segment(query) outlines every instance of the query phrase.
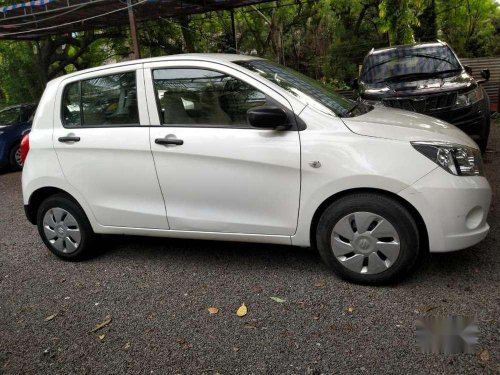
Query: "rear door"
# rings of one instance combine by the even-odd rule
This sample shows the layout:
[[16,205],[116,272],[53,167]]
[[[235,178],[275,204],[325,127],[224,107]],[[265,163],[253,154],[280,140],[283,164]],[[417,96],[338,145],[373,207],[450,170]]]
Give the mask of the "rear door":
[[294,117],[288,102],[278,94],[252,78],[234,69],[218,64],[188,61],[145,64],[145,77],[151,121],[151,145],[160,184],[165,200],[169,223],[172,230],[277,235],[292,235],[296,232],[300,189],[300,143],[297,129],[285,131],[255,129],[247,124],[246,111],[252,107],[266,105],[280,106],[287,111],[292,122]]
[[81,193],[91,208],[95,217],[101,225],[123,227],[168,229],[166,214],[163,198],[159,187],[149,142],[149,120],[144,92],[144,83],[142,66],[138,64],[73,77],[64,81],[58,91],[55,111],[60,112],[60,116],[55,116],[53,142],[64,174],[69,183]]

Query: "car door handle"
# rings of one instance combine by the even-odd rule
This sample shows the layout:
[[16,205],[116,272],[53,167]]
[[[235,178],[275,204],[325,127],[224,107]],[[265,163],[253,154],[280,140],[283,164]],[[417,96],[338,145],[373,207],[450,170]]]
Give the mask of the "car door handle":
[[74,136],[67,136],[63,137],[60,137],[59,136],[58,141],[63,143],[70,142],[78,142],[80,141],[80,137]]
[[183,145],[184,141],[180,139],[170,138],[157,138],[156,140],[155,138],[155,143],[161,145],[170,145],[168,144],[177,145]]

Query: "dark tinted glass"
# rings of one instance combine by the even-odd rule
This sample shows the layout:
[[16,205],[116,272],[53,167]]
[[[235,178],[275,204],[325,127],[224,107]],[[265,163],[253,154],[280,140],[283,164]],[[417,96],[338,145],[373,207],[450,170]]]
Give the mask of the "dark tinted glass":
[[21,122],[31,122],[33,119],[36,109],[36,108],[37,107],[33,106],[22,107],[20,118]]
[[0,111],[0,125],[12,125],[17,124],[20,120],[20,108],[9,108],[11,109],[7,109]]
[[163,125],[180,125],[230,127],[247,127],[247,110],[254,107],[265,105],[267,100],[264,94],[245,83],[226,74],[210,70],[198,69],[160,69],[153,72],[154,84],[159,105],[160,118]]
[[461,67],[455,56],[449,47],[445,45],[430,45],[426,46],[419,46],[397,47],[374,53],[367,56],[364,61],[361,76],[362,81],[369,83],[379,83],[402,76],[446,72],[451,72],[461,70]]

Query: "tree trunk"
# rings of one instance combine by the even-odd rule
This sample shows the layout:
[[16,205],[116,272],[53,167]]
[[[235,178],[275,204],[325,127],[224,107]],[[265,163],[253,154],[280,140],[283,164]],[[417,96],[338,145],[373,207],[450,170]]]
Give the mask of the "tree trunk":
[[193,53],[195,52],[193,33],[189,27],[190,23],[190,20],[188,16],[182,16],[180,19],[180,23],[182,34],[185,44],[186,52]]
[[419,27],[415,27],[415,38],[420,41],[431,41],[437,39],[437,23],[436,4],[435,0],[431,0],[429,4],[418,18],[420,23]]

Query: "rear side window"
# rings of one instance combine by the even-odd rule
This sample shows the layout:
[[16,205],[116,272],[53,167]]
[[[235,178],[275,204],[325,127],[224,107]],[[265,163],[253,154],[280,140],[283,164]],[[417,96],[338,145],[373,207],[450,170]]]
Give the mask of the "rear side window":
[[89,80],[85,80],[71,83],[66,86],[64,91],[62,105],[62,113],[63,123],[65,127],[91,127],[126,126],[139,125],[137,96],[135,72],[129,72],[112,75],[97,77]]

